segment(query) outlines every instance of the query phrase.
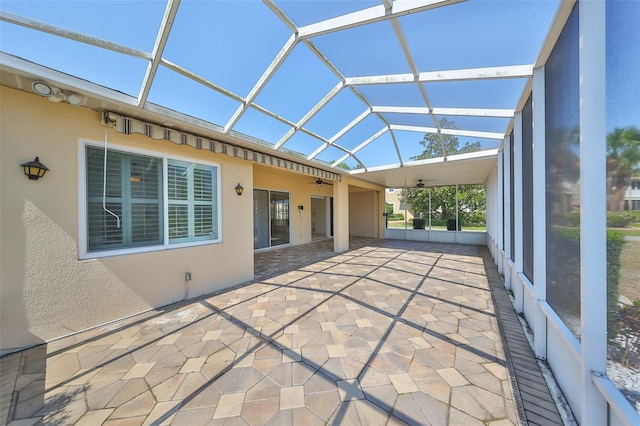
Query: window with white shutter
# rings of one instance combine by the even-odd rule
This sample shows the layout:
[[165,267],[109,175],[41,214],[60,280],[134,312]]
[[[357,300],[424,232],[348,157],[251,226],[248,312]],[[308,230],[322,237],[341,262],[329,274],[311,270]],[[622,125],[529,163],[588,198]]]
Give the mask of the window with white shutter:
[[218,166],[124,152],[110,148],[107,152],[106,177],[104,172],[105,160],[104,148],[85,145],[86,199],[81,213],[86,219],[86,237],[82,257],[103,256],[111,252],[115,254],[162,249],[175,244],[201,244],[219,241]]

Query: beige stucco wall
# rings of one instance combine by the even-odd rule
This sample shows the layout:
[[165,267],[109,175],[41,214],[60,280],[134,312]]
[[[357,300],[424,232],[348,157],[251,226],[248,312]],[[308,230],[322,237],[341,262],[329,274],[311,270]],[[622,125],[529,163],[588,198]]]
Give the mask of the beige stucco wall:
[[[312,219],[311,196],[332,197],[333,195],[332,185],[325,185],[318,187],[314,182],[316,178],[297,173],[289,172],[273,167],[259,165],[255,165],[254,169],[253,180],[254,188],[286,192],[290,193],[291,218],[290,222],[291,232],[291,243],[295,245],[310,242],[312,238]],[[302,212],[297,207],[301,205],[303,206]]]
[[354,236],[371,237],[378,237],[377,225],[378,207],[376,204],[376,197],[377,193],[373,191],[367,191],[365,192],[351,192],[349,202],[349,222],[350,234]]
[[[61,103],[57,104],[35,95],[0,86],[0,353],[36,344],[63,335],[182,299],[184,295],[184,272],[191,271],[189,298],[253,279],[252,193],[253,168],[250,162],[136,135],[123,135],[110,131],[108,143],[203,161],[218,163],[221,169],[221,187],[222,243],[202,246],[83,260],[78,259],[78,140],[85,139],[100,142],[104,141],[104,127],[100,125],[100,112]],[[26,179],[19,165],[37,156],[51,171],[38,182]],[[238,197],[233,189],[239,181],[246,188],[244,196]]]

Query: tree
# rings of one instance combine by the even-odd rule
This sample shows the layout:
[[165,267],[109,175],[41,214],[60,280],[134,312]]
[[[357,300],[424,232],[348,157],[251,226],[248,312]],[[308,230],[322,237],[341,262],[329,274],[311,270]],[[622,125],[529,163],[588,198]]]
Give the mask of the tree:
[[606,166],[607,186],[607,209],[611,211],[622,211],[624,208],[624,198],[626,190],[630,183],[631,177],[640,172],[640,130],[634,126],[623,128],[617,128],[607,135],[607,162]]
[[[422,215],[427,215],[429,211],[429,193],[431,193],[431,209],[432,219],[439,220],[444,220],[455,217],[456,211],[456,185],[450,185],[448,186],[436,187],[423,189],[413,188],[404,189],[402,195],[403,201],[411,205],[414,214],[419,213]],[[461,223],[478,222],[483,222],[486,209],[486,197],[484,185],[458,185],[458,212]]]
[[[337,167],[341,169],[348,170],[354,170],[348,164],[343,161],[342,163],[338,163]],[[328,162],[332,165],[336,162],[335,160],[332,160]]]
[[[456,186],[444,186],[426,189],[414,188],[404,188],[400,196],[401,201],[410,204],[414,214],[427,214],[429,210],[429,193],[431,193],[431,206],[432,218],[444,220],[455,217],[456,207]],[[458,188],[459,213],[461,221],[473,220],[472,215],[476,212],[484,212],[486,208],[486,197],[484,185],[463,185]],[[478,151],[482,148],[480,142],[466,143],[461,148],[458,138],[452,135],[441,135],[447,156],[452,155]],[[422,154],[411,158],[414,160],[442,157],[442,147],[440,143],[440,137],[436,134],[425,134],[420,144],[425,148]],[[456,129],[455,123],[442,118],[439,122],[441,128]]]
[[[440,142],[440,136],[442,139],[442,143],[444,144],[446,155],[460,154],[465,153],[479,151],[481,148],[480,142],[476,142],[472,143],[466,142],[464,146],[460,149],[460,143],[457,137],[453,135],[441,135],[430,133],[426,133],[420,143],[425,148],[422,154],[410,158],[413,160],[421,160],[431,158],[443,157],[442,150],[442,146]],[[457,128],[454,122],[450,121],[443,117],[439,122],[440,128],[453,129]]]

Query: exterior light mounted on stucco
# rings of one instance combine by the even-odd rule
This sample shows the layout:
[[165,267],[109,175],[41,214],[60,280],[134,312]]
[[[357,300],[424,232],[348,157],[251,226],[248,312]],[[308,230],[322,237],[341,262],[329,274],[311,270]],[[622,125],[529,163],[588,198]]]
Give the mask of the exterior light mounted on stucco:
[[37,180],[42,177],[43,177],[45,173],[49,170],[46,166],[39,161],[39,157],[35,157],[35,160],[33,161],[21,164],[21,167],[23,167],[25,175],[31,180]]
[[238,183],[235,188],[236,194],[239,196],[241,196],[243,192],[244,189],[240,183]]
[[72,105],[77,106],[83,103],[83,96],[73,93],[66,93],[61,89],[57,87],[52,86],[42,81],[34,81],[31,86],[34,92],[41,96],[48,98],[52,102],[60,102],[65,101]]

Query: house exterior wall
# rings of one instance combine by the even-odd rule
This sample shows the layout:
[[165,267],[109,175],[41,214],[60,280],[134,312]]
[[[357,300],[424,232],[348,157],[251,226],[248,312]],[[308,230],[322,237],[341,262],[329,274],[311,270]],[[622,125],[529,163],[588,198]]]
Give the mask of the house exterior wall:
[[[175,302],[224,289],[254,279],[253,237],[253,188],[289,192],[291,199],[291,245],[311,242],[311,196],[334,196],[334,217],[336,231],[348,245],[349,228],[338,224],[348,224],[350,211],[348,189],[354,183],[368,192],[366,207],[356,203],[354,214],[366,218],[366,224],[360,224],[361,235],[378,236],[384,232],[374,218],[383,211],[383,188],[347,177],[343,179],[346,198],[335,197],[335,188],[329,185],[316,186],[312,177],[286,171],[168,141],[151,139],[141,134],[124,135],[109,129],[108,146],[112,149],[197,162],[217,164],[220,170],[220,242],[186,247],[155,247],[145,252],[94,257],[81,254],[80,205],[87,199],[79,195],[85,167],[80,155],[85,143],[104,146],[105,127],[100,124],[100,112],[63,103],[54,103],[39,96],[0,85],[0,141],[1,145],[0,172],[0,355]],[[39,181],[28,180],[19,165],[37,157],[51,170]],[[185,294],[185,272],[191,272],[192,279]],[[242,196],[236,195],[235,186],[239,183],[245,188]]]
[[[79,260],[78,180],[79,176],[78,151],[80,141],[85,140],[103,143],[105,127],[100,124],[100,113],[86,108],[54,103],[35,95],[0,86],[0,126],[1,130],[0,185],[0,353],[4,353],[180,300],[185,296],[184,272],[191,272],[193,280],[189,282],[189,297],[212,292],[253,279],[253,250],[251,193],[253,166],[249,162],[164,141],[152,140],[141,135],[125,135],[109,131],[109,145],[219,164],[220,169],[221,243],[91,259]],[[51,170],[39,181],[28,181],[19,165],[36,157]],[[239,181],[248,191],[237,197],[234,188]]]
[[[314,177],[300,174],[283,171],[274,167],[254,165],[253,184],[255,189],[263,189],[286,192],[290,193],[290,215],[291,219],[290,226],[291,243],[294,245],[306,243],[310,242],[312,238],[312,219],[311,196],[332,196],[333,192],[332,185],[324,185],[320,187],[316,185]],[[298,210],[298,206],[303,206],[303,211]]]
[[375,193],[371,191],[365,192],[351,192],[349,202],[349,221],[350,235],[365,237],[377,237],[376,230],[376,220],[375,211],[377,210],[375,204]]
[[[401,203],[399,199],[403,189],[391,188],[387,188],[385,192],[385,201],[393,206],[393,214],[401,214],[405,215],[405,219],[409,220],[414,218],[413,211],[409,210],[410,206],[405,205],[405,203]],[[407,207],[407,209],[404,208]]]

